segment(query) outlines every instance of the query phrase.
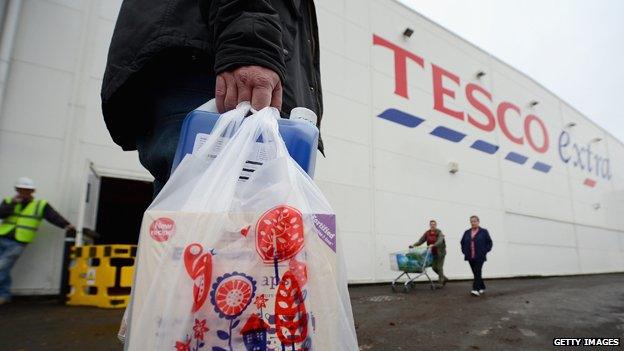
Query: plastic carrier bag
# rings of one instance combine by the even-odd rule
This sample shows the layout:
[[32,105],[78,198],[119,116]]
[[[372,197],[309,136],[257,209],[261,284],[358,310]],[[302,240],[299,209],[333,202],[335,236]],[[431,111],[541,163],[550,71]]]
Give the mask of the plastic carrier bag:
[[291,159],[278,131],[279,112],[273,108],[266,108],[248,117],[249,103],[242,103],[234,110],[222,115],[205,143],[197,153],[186,156],[160,193],[144,214],[140,237],[131,302],[126,312],[127,326],[125,333],[125,350],[227,351],[358,350],[339,236],[336,232],[334,212],[318,188],[304,171]]

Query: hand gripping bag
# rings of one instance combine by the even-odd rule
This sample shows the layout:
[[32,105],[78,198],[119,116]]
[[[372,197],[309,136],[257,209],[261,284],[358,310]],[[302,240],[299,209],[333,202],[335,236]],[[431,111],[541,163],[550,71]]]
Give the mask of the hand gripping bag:
[[127,312],[126,350],[227,351],[291,350],[354,351],[358,349],[348,292],[340,237],[337,233],[334,212],[316,185],[288,154],[277,127],[278,110],[268,107],[244,119],[250,108],[247,102],[221,117],[207,141],[196,154],[187,155],[158,196],[145,213],[141,229],[131,304]]

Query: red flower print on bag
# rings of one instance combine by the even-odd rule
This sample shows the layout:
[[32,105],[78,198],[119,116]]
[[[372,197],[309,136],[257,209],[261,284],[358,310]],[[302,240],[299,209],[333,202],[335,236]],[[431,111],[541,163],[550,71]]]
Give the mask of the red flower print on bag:
[[257,223],[256,234],[256,249],[262,259],[265,263],[274,263],[275,259],[279,262],[292,258],[304,247],[304,232],[302,214],[296,209],[290,206],[282,205],[269,210],[262,215]]
[[203,341],[205,332],[209,331],[209,329],[206,325],[206,319],[202,319],[202,320],[195,319],[195,322],[193,328],[194,333],[194,337],[199,340]]
[[206,300],[209,293],[209,289],[211,281],[212,269],[212,253],[206,253],[202,255],[203,249],[200,244],[195,243],[188,246],[187,247],[184,252],[184,260],[186,271],[194,282],[193,291],[193,297],[194,303],[192,309],[193,313],[199,310]]
[[185,342],[179,341],[177,341],[175,347],[176,351],[190,351],[190,344],[192,339],[190,338],[188,338]]
[[302,287],[306,285],[307,281],[307,268],[305,263],[296,260],[296,258],[294,258],[289,261],[289,270],[295,277],[300,287]]
[[279,340],[284,344],[291,345],[302,342],[307,338],[308,318],[302,291],[293,273],[288,270],[284,275],[277,290],[275,307],[276,329]]

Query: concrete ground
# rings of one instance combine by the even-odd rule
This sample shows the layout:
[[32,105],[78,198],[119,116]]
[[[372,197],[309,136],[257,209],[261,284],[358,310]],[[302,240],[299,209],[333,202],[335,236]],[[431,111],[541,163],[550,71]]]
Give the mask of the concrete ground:
[[[424,284],[419,284],[409,293],[392,293],[388,285],[355,286],[350,289],[359,342],[361,350],[551,350],[553,337],[604,337],[624,339],[624,274],[524,279],[513,279],[486,281],[488,292],[483,298],[469,297],[470,282],[450,282],[445,289],[432,291]],[[0,351],[75,350],[101,351],[122,349],[115,336],[123,311],[91,308],[62,306],[48,299],[21,299],[11,304],[0,307]]]

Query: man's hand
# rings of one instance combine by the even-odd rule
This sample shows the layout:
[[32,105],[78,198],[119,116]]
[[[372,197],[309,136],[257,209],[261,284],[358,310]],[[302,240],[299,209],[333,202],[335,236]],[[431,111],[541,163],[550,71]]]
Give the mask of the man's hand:
[[23,199],[20,195],[15,195],[12,200],[12,201],[16,203],[20,203],[24,200]]
[[221,113],[234,109],[238,103],[245,101],[250,101],[253,108],[259,110],[265,107],[270,106],[281,110],[282,100],[282,86],[279,76],[272,70],[259,66],[244,66],[229,72],[224,72],[218,75],[216,80],[215,95],[217,109]]

